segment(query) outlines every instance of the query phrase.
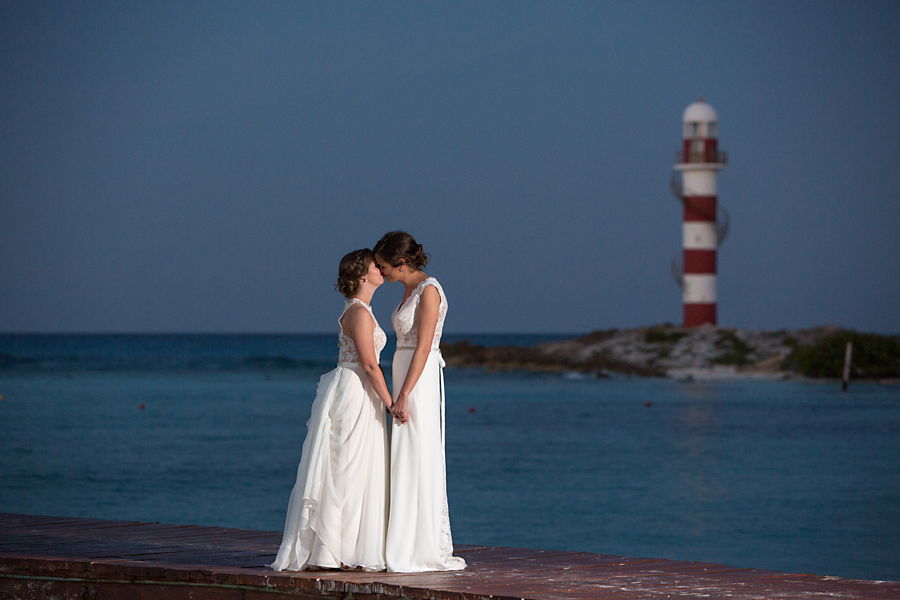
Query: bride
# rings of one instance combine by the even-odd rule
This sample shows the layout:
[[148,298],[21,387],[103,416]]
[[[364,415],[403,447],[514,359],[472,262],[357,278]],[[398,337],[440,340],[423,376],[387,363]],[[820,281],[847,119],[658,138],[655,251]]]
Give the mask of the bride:
[[290,497],[283,539],[272,569],[298,571],[310,568],[336,568],[375,571],[385,570],[385,529],[387,518],[387,437],[385,407],[391,408],[392,400],[379,364],[379,357],[387,338],[375,319],[370,307],[371,297],[384,280],[370,249],[349,252],[340,262],[337,288],[347,298],[339,323],[339,365],[321,377],[309,419],[295,486]]
[[440,284],[421,270],[429,259],[412,236],[402,231],[394,231],[385,235],[374,248],[376,262],[386,280],[403,282],[405,289],[403,300],[392,316],[392,324],[397,335],[397,346],[392,368],[394,403],[391,410],[394,417],[391,434],[390,511],[385,551],[386,570],[394,572],[448,571],[465,569],[466,563],[462,558],[452,556],[453,551],[446,491],[444,433],[443,361],[438,349],[448,304]]

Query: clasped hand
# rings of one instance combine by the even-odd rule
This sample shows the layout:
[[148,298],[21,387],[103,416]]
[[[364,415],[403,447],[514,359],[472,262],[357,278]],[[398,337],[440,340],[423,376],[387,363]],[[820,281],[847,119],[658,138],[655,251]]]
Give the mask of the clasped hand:
[[409,412],[407,408],[408,402],[408,398],[399,398],[394,401],[389,409],[394,419],[398,420],[403,424],[407,423],[409,416]]

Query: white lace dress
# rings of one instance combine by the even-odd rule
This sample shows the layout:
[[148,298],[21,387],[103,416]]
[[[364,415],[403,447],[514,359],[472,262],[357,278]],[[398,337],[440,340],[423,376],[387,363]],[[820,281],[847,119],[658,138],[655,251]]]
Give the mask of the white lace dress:
[[[384,549],[387,518],[387,434],[385,409],[360,366],[356,348],[351,338],[345,335],[341,326],[339,341],[340,361],[337,368],[321,377],[311,411],[296,480],[289,503],[283,539],[275,561],[271,566],[275,570],[301,571],[309,565],[336,568],[362,568],[368,571],[385,570]],[[377,358],[386,343],[386,337],[376,320],[374,339]],[[345,305],[342,315],[355,303],[359,302],[371,313],[371,307],[352,298]]]
[[392,324],[397,334],[397,347],[392,368],[394,397],[403,385],[417,341],[416,315],[422,292],[430,285],[436,288],[441,298],[438,321],[426,366],[409,397],[409,421],[405,425],[394,420],[391,433],[391,462],[390,513],[385,551],[387,569],[391,572],[447,571],[465,569],[466,563],[461,557],[454,558],[446,490],[444,436],[443,362],[439,347],[447,305],[446,297],[437,280],[430,277],[420,283],[410,296],[392,315]]

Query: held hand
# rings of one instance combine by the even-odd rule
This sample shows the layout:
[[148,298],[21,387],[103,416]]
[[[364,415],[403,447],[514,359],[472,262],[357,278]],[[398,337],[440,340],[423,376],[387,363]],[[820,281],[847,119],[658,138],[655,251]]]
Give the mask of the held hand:
[[408,396],[401,395],[395,400],[390,408],[392,416],[396,419],[400,421],[400,423],[406,423],[409,417],[409,413],[407,409],[409,399]]
[[396,403],[395,403],[391,410],[392,417],[399,422],[404,425],[408,420],[409,415],[408,410],[404,410],[399,408]]

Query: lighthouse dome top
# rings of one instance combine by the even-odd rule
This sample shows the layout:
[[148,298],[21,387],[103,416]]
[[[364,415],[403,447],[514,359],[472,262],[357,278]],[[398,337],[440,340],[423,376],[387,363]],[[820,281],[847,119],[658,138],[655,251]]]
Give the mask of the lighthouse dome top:
[[717,125],[718,117],[716,112],[712,107],[701,99],[687,106],[683,114],[683,135],[684,139],[696,139],[700,138],[711,139],[717,137]]
[[687,106],[683,114],[683,122],[717,122],[718,118],[717,114],[713,107],[701,99]]

